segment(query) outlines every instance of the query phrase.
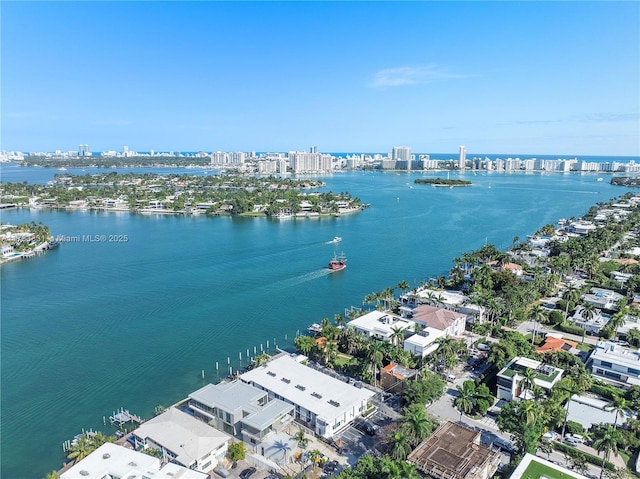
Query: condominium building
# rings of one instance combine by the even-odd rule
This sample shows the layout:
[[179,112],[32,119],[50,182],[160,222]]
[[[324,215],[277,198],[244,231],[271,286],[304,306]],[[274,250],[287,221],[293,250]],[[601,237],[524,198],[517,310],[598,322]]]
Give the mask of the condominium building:
[[239,376],[242,381],[268,392],[269,397],[282,400],[294,406],[296,419],[302,422],[322,437],[331,438],[337,432],[343,429],[367,410],[369,402],[375,393],[365,388],[357,387],[334,378],[303,364],[308,359],[304,356],[283,354],[274,358],[264,365],[251,370]]

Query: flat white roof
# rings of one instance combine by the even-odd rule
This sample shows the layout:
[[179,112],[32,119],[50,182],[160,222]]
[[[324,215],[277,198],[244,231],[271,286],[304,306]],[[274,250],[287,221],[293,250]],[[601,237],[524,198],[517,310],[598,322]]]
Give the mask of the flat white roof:
[[601,361],[607,361],[618,365],[622,365],[636,370],[640,369],[640,355],[638,352],[622,347],[610,342],[599,342],[596,348],[593,352],[591,358],[593,360],[597,359]]
[[298,405],[324,419],[330,421],[374,396],[373,392],[365,388],[358,388],[301,364],[293,355],[283,355],[273,359],[266,364],[249,371],[239,376],[242,381],[253,383],[282,397],[294,404]]
[[348,327],[363,329],[386,337],[394,333],[392,328],[413,329],[415,324],[414,322],[386,312],[374,310],[347,323]]
[[225,443],[231,440],[231,436],[212,427],[188,414],[174,408],[171,408],[161,414],[145,422],[134,431],[135,435],[143,439],[148,438],[176,454],[178,462],[188,466],[208,453],[216,450]]
[[423,334],[417,333],[406,339],[405,339],[404,343],[413,344],[423,347],[435,342],[439,338],[445,336],[445,332],[431,327],[426,327],[420,332]]
[[173,477],[180,477],[180,479],[207,479],[209,475],[185,468],[176,464],[172,464],[165,470],[166,466],[161,468],[159,459],[140,452],[135,451],[113,443],[105,443],[88,456],[60,475],[60,479],[102,479],[106,477],[120,477],[130,479],[142,479],[146,477],[169,477],[164,471],[173,472]]

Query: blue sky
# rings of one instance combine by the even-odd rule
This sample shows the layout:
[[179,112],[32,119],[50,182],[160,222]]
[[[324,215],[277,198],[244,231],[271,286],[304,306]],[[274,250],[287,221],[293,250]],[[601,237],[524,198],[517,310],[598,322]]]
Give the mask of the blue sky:
[[640,156],[640,4],[636,2],[184,2],[15,2],[1,1],[1,149],[28,151],[72,150],[84,142],[94,151],[131,149],[189,151],[275,151],[306,150],[312,145],[325,152],[387,152],[395,145],[411,145],[413,152],[436,153],[456,152],[459,144],[467,145],[468,155],[490,153]]

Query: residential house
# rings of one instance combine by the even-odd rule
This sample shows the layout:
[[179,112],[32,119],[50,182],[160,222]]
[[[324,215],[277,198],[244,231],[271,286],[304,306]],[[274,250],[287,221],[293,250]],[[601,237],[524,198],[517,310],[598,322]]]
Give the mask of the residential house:
[[170,408],[161,414],[145,422],[132,433],[137,448],[161,450],[164,461],[178,464],[187,468],[205,473],[212,471],[225,456],[232,437],[206,424],[192,416],[175,408]]
[[522,266],[516,263],[506,262],[508,263],[503,263],[499,261],[492,261],[487,264],[495,271],[509,271],[518,276],[522,276],[523,272]]
[[484,322],[485,311],[484,307],[469,302],[469,297],[458,291],[439,290],[427,288],[423,288],[415,292],[406,295],[401,298],[406,305],[404,307],[406,311],[410,312],[418,303],[429,304],[433,306],[440,307],[458,312],[467,315],[467,321],[471,323],[476,322]]
[[467,316],[461,313],[428,305],[418,305],[408,314],[411,320],[425,327],[429,327],[443,332],[447,336],[460,337],[464,334]]
[[94,479],[117,478],[132,478],[173,477],[183,479],[209,479],[210,475],[190,469],[174,463],[162,463],[160,459],[113,443],[105,443],[86,457],[61,474],[59,479]]
[[217,384],[209,384],[190,394],[189,395],[189,407],[195,416],[220,430],[237,437],[241,437],[248,444],[255,446],[259,444],[271,433],[280,432],[293,421],[294,407],[285,401],[270,398],[267,392],[244,382],[236,380],[231,382],[224,382]]
[[405,382],[409,379],[414,378],[418,371],[394,363],[391,363],[380,370],[380,386],[386,391],[399,393],[403,390]]
[[600,309],[596,309],[592,312],[593,316],[592,317],[588,317],[583,306],[579,305],[576,308],[571,320],[575,326],[577,326],[583,329],[590,334],[596,334],[610,321],[610,315],[602,312]]
[[545,338],[543,342],[540,346],[536,348],[536,353],[541,354],[548,352],[552,352],[563,351],[568,352],[575,351],[578,345],[577,342],[564,339],[562,335],[553,333],[548,333]]
[[523,387],[523,381],[525,372],[530,369],[534,372],[533,383],[548,392],[561,378],[564,371],[556,367],[532,359],[521,357],[515,357],[497,374],[497,398],[510,401],[518,399],[528,399],[532,397],[532,393]]
[[640,353],[610,342],[599,342],[588,360],[587,365],[590,369],[593,376],[607,381],[620,386],[629,387],[635,385],[640,385]]
[[294,405],[296,419],[315,431],[320,436],[330,438],[363,414],[369,407],[369,402],[375,393],[367,389],[346,383],[314,369],[302,363],[308,359],[304,356],[298,355],[281,354],[262,366],[253,369],[239,376],[242,381],[268,392],[270,398],[280,399]]
[[354,329],[368,338],[372,338],[382,340],[389,341],[395,330],[401,329],[410,332],[414,331],[416,325],[413,321],[402,318],[391,313],[376,310],[365,314],[347,323],[346,327]]
[[448,421],[442,425],[429,437],[415,448],[407,458],[408,462],[415,465],[419,471],[434,479],[489,479],[493,476],[501,462],[501,451],[493,450],[481,444],[481,433],[459,424]]
[[403,349],[416,356],[424,357],[436,350],[440,344],[436,340],[447,336],[444,331],[430,327],[426,327],[405,339],[403,345]]
[[625,296],[611,290],[593,287],[591,289],[589,294],[585,294],[582,299],[586,302],[592,304],[598,308],[612,310],[618,310],[617,302]]

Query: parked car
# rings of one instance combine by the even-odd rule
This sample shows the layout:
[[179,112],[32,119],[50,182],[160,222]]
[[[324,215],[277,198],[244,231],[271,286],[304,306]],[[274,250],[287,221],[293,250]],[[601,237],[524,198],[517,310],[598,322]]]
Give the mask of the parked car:
[[248,479],[256,472],[256,468],[254,467],[250,467],[245,469],[239,474],[240,479]]
[[230,475],[231,474],[227,469],[220,465],[218,465],[214,470],[214,472],[218,475],[223,478],[228,478]]
[[579,441],[573,437],[571,436],[565,436],[563,442],[571,446],[576,447],[579,445]]
[[373,436],[377,433],[377,427],[373,424],[368,421],[363,420],[359,420],[355,422],[355,427],[368,435]]
[[334,460],[327,462],[323,467],[323,472],[327,474],[330,473],[334,472],[338,467],[338,462]]
[[510,453],[514,453],[516,450],[515,446],[511,443],[510,442],[500,438],[498,438],[493,442],[493,446],[494,445],[500,449],[506,451]]
[[542,438],[553,441],[557,439],[558,433],[552,430],[550,430],[543,434]]

